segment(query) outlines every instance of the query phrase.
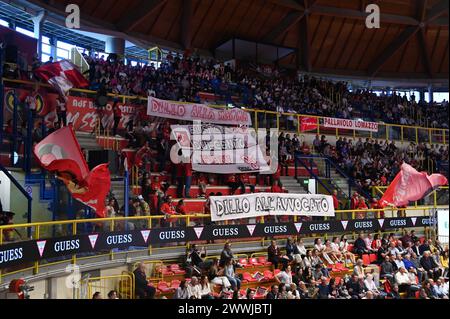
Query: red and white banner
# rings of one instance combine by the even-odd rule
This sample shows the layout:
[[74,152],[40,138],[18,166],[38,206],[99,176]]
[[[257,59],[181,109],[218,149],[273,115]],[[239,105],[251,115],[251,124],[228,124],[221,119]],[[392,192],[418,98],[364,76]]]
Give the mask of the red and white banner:
[[344,119],[334,118],[324,118],[324,122],[323,124],[325,127],[332,128],[346,129],[355,130],[367,131],[378,132],[378,123],[374,122],[370,122],[359,120]]
[[148,97],[147,115],[166,118],[190,121],[199,120],[203,122],[230,125],[244,125],[251,126],[251,117],[249,113],[239,109],[217,109],[201,104],[186,103],[180,102],[163,100],[152,97]]
[[302,115],[301,120],[301,124],[300,131],[303,132],[307,131],[316,130],[317,128],[318,122],[317,118],[313,117],[303,117]]
[[[112,129],[114,121],[114,118],[112,108],[112,102],[109,102],[106,106],[104,110],[100,111],[94,105],[94,99],[70,96],[69,95],[67,103],[67,122],[72,124],[75,131],[92,132],[95,126],[98,116],[101,116],[103,128]],[[122,116],[118,128],[123,129],[131,118],[145,114],[141,114],[146,109],[142,106],[118,103],[122,112]]]

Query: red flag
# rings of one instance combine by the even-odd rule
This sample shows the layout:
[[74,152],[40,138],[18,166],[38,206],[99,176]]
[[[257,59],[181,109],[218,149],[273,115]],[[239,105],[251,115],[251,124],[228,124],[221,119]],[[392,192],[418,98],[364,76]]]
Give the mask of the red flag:
[[105,217],[105,199],[110,189],[110,177],[108,168],[108,164],[103,164],[96,167],[90,172],[88,166],[82,153],[71,126],[67,126],[56,131],[45,138],[39,143],[34,146],[33,151],[41,166],[50,171],[56,173],[58,178],[63,180],[73,197],[77,199],[95,210],[98,216]]
[[89,84],[85,77],[80,73],[75,65],[70,62],[66,60],[62,60],[54,63],[45,64],[35,70],[35,74],[42,79],[46,81],[51,85],[59,92],[64,96],[72,87],[80,88],[89,86]]
[[383,208],[388,205],[392,205],[397,207],[406,205],[410,202],[419,200],[432,190],[439,186],[446,185],[448,184],[447,178],[440,174],[433,174],[428,176],[426,172],[419,172],[409,165],[405,163],[403,163],[400,171],[391,183],[380,200],[380,204]]
[[313,130],[317,129],[317,118],[313,117],[301,117],[301,129],[300,127],[301,132]]

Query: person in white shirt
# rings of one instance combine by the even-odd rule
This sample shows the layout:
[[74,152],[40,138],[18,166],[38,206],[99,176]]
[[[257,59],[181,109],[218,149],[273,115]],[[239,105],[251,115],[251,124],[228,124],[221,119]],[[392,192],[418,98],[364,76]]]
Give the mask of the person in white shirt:
[[200,289],[200,294],[202,299],[214,299],[212,292],[211,286],[208,280],[208,277],[204,275],[203,275],[200,280],[200,285],[199,283]]
[[298,290],[297,289],[297,285],[295,283],[291,283],[290,285],[290,289],[287,294],[287,299],[300,299],[300,294]]
[[287,286],[291,284],[292,282],[292,278],[291,267],[289,264],[287,267],[283,267],[282,271],[279,272],[275,277],[276,281],[279,283],[283,283]]
[[404,264],[402,256],[399,254],[397,254],[396,259],[394,261],[397,266],[398,270],[399,269],[402,267],[406,269],[405,264]]
[[380,294],[380,292],[377,287],[374,280],[373,279],[373,275],[369,273],[364,281],[364,282],[366,289],[374,294],[374,298],[378,298],[378,297]]
[[389,247],[388,250],[389,254],[396,256],[396,255],[400,254],[400,252],[395,245],[395,243],[393,242],[391,242]]
[[443,283],[442,285],[442,279],[438,279],[433,287],[434,294],[439,298],[442,299],[448,299],[448,290],[445,294]]
[[194,276],[191,279],[191,280],[187,287],[188,291],[188,298],[191,299],[201,299],[201,287],[198,283],[198,278]]
[[411,290],[410,288],[412,283],[408,273],[407,272],[405,268],[406,267],[400,267],[398,272],[395,275],[395,279],[398,286],[400,292],[407,292],[408,297],[411,296]]

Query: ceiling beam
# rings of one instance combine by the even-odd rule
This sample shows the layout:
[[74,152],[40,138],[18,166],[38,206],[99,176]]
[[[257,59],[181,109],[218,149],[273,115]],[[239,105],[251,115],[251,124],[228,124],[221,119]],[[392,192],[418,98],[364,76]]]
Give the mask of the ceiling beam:
[[394,39],[384,50],[381,54],[377,55],[374,61],[372,61],[369,65],[368,71],[368,75],[372,77],[376,75],[376,74],[380,69],[403,45],[407,43],[410,38],[419,30],[419,26],[408,26],[401,32],[399,36]]
[[427,12],[426,16],[425,21],[427,24],[429,23],[440,16],[441,15],[449,11],[449,4],[448,0],[442,0],[435,5]]
[[283,7],[299,11],[302,11],[306,8],[296,1],[292,0],[267,0],[267,2]]
[[310,36],[309,23],[309,15],[305,15],[303,19],[299,22],[299,30],[300,38],[299,45],[297,51],[297,68],[303,68],[305,71],[310,72],[312,71],[311,54]]
[[192,28],[193,6],[193,0],[183,0],[182,9],[181,28],[180,32],[181,38],[181,42],[182,46],[186,49],[190,49],[191,48],[192,40]]
[[130,12],[126,12],[128,13],[117,23],[117,28],[123,32],[127,32],[131,30],[148,18],[148,17],[164,4],[168,1],[166,0],[144,0]]
[[[365,20],[368,14],[366,12],[362,12],[358,10],[349,9],[334,7],[318,5],[315,4],[309,8],[312,14],[339,17],[353,19],[361,20]],[[407,16],[396,15],[390,14],[383,14],[381,11],[380,18],[380,22],[383,23],[399,24],[404,25],[413,25],[415,26],[419,24],[419,21],[411,17]]]
[[304,17],[304,13],[301,13],[296,11],[292,11],[286,15],[281,22],[282,23],[277,24],[275,28],[268,32],[262,39],[263,42],[275,42],[279,37],[285,33],[290,29],[299,21]]
[[421,28],[418,32],[418,37],[422,63],[426,71],[430,78],[434,77],[433,76],[430,55],[428,49],[425,32],[425,28]]

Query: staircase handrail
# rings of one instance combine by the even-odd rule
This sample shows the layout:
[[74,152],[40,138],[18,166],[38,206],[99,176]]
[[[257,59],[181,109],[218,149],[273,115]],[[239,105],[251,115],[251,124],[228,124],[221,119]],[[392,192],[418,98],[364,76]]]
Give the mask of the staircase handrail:
[[[296,156],[296,158],[295,160],[299,159],[300,164],[304,167],[313,178],[318,181],[320,185],[322,185],[331,195],[332,193],[332,192],[320,179],[304,162],[300,160],[303,156]],[[313,158],[314,157],[309,157],[309,159]],[[309,156],[304,156],[307,157]]]

